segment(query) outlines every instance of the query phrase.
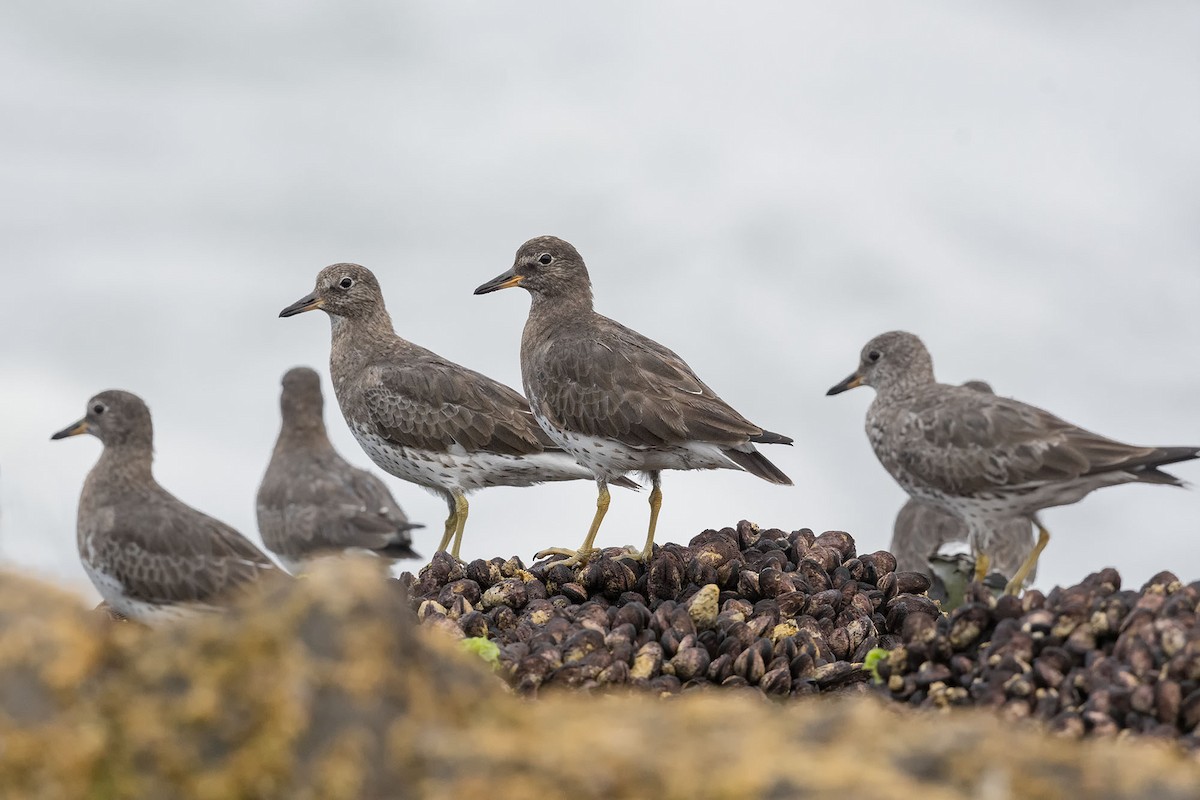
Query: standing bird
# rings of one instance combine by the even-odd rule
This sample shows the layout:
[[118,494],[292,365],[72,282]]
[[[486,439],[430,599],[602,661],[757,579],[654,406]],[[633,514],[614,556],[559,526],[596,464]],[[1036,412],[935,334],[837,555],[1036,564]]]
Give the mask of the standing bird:
[[536,419],[554,441],[588,469],[598,483],[597,511],[582,547],[575,551],[555,547],[542,552],[568,555],[571,564],[587,560],[609,503],[608,482],[631,471],[648,472],[652,483],[648,534],[639,558],[649,562],[661,503],[660,472],[665,469],[742,469],[775,484],[791,485],[790,479],[755,449],[754,443],[791,444],[792,440],[754,425],[718,397],[675,352],[594,311],[591,283],[584,261],[572,245],[556,237],[546,236],[527,241],[517,252],[513,268],[475,289],[476,296],[517,285],[529,291],[533,301],[522,339],[521,364],[524,387]]
[[961,387],[936,383],[931,358],[922,341],[911,333],[896,331],[876,336],[863,349],[857,370],[826,393],[832,396],[864,384],[875,388],[877,394],[866,415],[866,431],[875,453],[887,471],[912,497],[937,504],[966,522],[978,579],[986,574],[994,536],[1012,519],[1028,519],[1039,531],[1038,543],[1008,583],[1007,592],[1019,591],[1049,540],[1049,534],[1036,515],[1041,509],[1074,503],[1098,488],[1132,482],[1183,486],[1182,481],[1157,467],[1200,457],[1200,447],[1143,447],[1124,444],[1084,430],[1034,406]]
[[[934,578],[937,572],[931,559],[943,546],[968,542],[969,532],[965,523],[958,517],[932,503],[910,498],[897,515],[889,551],[897,557],[897,570],[922,572]],[[993,534],[989,550],[990,570],[1001,573],[1006,580],[1015,574],[1035,545],[1033,530],[1028,520],[1017,518],[1011,520]],[[993,389],[984,381],[968,381],[961,386],[992,395]],[[1028,575],[1027,582],[1033,582],[1036,572],[1036,568]]]
[[395,335],[375,274],[361,265],[342,263],[329,266],[319,272],[313,292],[279,312],[282,318],[320,308],[330,316],[332,332],[330,367],[335,394],[348,427],[373,462],[390,474],[433,490],[445,498],[450,509],[439,550],[445,550],[453,538],[452,555],[457,559],[469,510],[466,493],[490,486],[529,486],[540,482],[589,478],[591,474],[555,446],[538,426],[524,397],[506,386]]
[[282,426],[269,464],[257,494],[257,518],[262,541],[292,573],[304,571],[308,560],[353,549],[366,550],[388,559],[420,558],[412,546],[411,531],[424,525],[410,523],[379,477],[346,462],[333,448],[323,423],[323,401],[319,377],[313,369],[297,366],[283,375],[281,399]]
[[77,544],[83,567],[108,606],[123,617],[150,624],[218,609],[230,596],[255,584],[265,576],[282,574],[265,554],[232,528],[188,506],[161,487],[152,475],[153,435],[150,413],[141,398],[128,392],[110,389],[90,399],[85,417],[50,437],[55,440],[86,433],[99,437],[104,447],[100,458],[85,480],[78,508]]

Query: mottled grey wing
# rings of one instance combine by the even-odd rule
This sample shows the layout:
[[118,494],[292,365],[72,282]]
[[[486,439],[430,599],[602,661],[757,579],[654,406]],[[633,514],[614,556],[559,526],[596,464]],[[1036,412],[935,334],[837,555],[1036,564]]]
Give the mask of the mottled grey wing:
[[399,528],[394,516],[398,511],[383,486],[373,487],[367,479],[374,477],[340,460],[317,469],[310,469],[291,475],[287,481],[265,480],[259,492],[258,509],[260,532],[266,545],[279,554],[295,557],[311,556],[321,552],[358,548],[375,549],[388,546]]
[[276,553],[290,553],[289,542],[285,520],[285,509],[289,501],[289,490],[294,481],[280,462],[277,456],[273,456],[256,495],[256,517],[260,537],[267,548]]
[[539,409],[555,426],[583,434],[614,439],[633,446],[675,445],[684,441],[702,441],[731,447],[742,444],[764,432],[735,411],[702,382],[679,356],[656,342],[603,317],[600,337],[566,338],[544,342],[536,355],[535,380]]
[[928,393],[910,405],[908,413],[897,421],[903,434],[898,438],[900,463],[915,477],[955,494],[968,496],[984,491],[1063,481],[1110,470],[1134,467],[1153,459],[1157,449],[1130,446],[1084,430],[1038,408],[1011,399],[987,395],[967,389],[939,386],[940,391]]
[[132,598],[154,603],[216,603],[229,594],[258,580],[268,572],[278,572],[273,563],[259,549],[229,526],[203,514],[173,498],[163,501],[144,504],[117,521],[110,535],[93,542],[99,562],[118,579]]
[[359,500],[364,513],[355,517],[355,524],[363,530],[389,533],[417,528],[422,526],[411,523],[403,511],[393,498],[387,487],[379,477],[365,470],[354,468],[352,474],[355,495]]
[[391,442],[406,447],[442,452],[457,444],[468,452],[485,451],[510,455],[525,455],[542,452],[540,432],[524,398],[515,391],[483,375],[442,360],[425,359],[401,365],[390,364],[371,366],[368,376],[372,385],[363,394],[368,413],[377,433]]

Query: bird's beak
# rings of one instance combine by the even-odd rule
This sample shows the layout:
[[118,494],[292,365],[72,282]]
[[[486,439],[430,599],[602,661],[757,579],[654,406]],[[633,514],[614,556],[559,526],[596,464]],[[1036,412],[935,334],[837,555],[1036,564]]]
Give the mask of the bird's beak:
[[826,394],[829,396],[836,395],[862,385],[863,378],[857,371],[849,376],[844,380],[829,389]]
[[480,295],[512,287],[518,286],[523,279],[523,276],[517,275],[512,268],[493,279],[483,284],[474,290],[474,295]]
[[90,426],[86,419],[81,419],[76,422],[52,435],[51,440],[58,440],[69,437],[92,432]]
[[313,293],[304,297],[283,309],[278,316],[282,318],[293,316],[308,311],[323,308],[324,301]]

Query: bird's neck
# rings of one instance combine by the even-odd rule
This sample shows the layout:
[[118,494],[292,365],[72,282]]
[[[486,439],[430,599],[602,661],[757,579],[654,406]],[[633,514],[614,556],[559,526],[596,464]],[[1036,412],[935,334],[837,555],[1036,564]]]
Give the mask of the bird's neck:
[[532,292],[532,313],[550,316],[556,315],[577,316],[590,314],[593,310],[593,294],[590,286],[575,286],[568,292],[557,292],[553,294],[544,294],[540,292]]
[[530,314],[526,324],[524,340],[540,338],[544,335],[553,335],[564,327],[577,327],[587,324],[594,316],[592,297],[590,290],[569,295],[547,296],[537,293],[533,294]]
[[99,483],[132,483],[142,484],[154,482],[152,470],[153,450],[149,444],[138,442],[105,446],[100,458],[89,475],[89,481],[94,480]]
[[356,345],[383,342],[395,337],[392,321],[386,309],[380,305],[364,316],[356,317],[330,316],[333,347],[340,347],[352,342]]
[[887,383],[877,387],[875,397],[872,405],[877,409],[885,409],[896,404],[904,404],[919,394],[928,387],[937,384],[932,375],[924,376],[911,375],[902,380]]
[[309,452],[317,452],[332,451],[332,445],[329,440],[326,428],[322,419],[318,416],[305,415],[297,418],[285,418],[276,446],[276,451],[296,450],[303,449]]
[[340,365],[344,369],[360,367],[368,361],[373,353],[394,343],[399,337],[395,334],[390,317],[385,309],[381,307],[368,316],[355,318],[330,315],[332,336],[331,357],[331,372],[336,371]]

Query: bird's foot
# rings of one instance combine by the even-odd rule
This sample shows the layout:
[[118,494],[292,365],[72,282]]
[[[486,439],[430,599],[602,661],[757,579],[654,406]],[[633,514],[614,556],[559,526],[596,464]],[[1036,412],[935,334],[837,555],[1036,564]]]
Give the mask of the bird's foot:
[[622,549],[625,551],[613,557],[617,560],[626,560],[637,561],[647,565],[652,561],[652,545],[645,549],[638,549],[631,545],[627,545]]
[[1008,581],[1003,592],[1004,595],[1019,596],[1023,589],[1023,581],[1019,581],[1015,579]]
[[983,582],[988,574],[990,563],[990,557],[985,553],[980,553],[976,559],[973,581],[978,582]]
[[554,555],[564,555],[565,559],[554,562],[569,567],[586,565],[588,561],[599,554],[600,550],[595,548],[577,550],[566,548],[551,547],[541,550],[534,555],[535,561]]

